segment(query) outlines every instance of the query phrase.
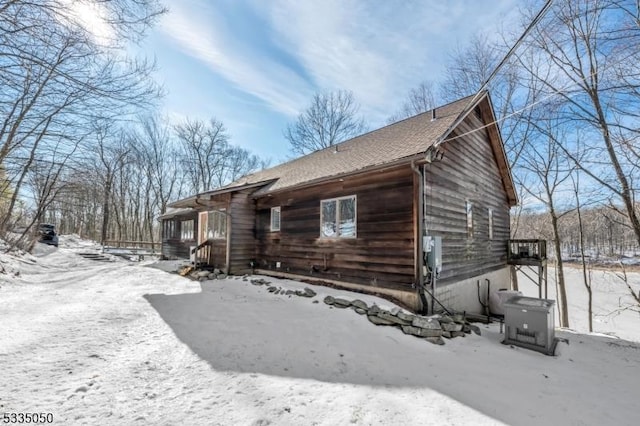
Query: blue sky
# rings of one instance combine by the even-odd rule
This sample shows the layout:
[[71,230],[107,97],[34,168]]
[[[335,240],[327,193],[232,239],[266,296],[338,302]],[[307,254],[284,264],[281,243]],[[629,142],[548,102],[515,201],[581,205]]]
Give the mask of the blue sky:
[[371,128],[380,127],[399,107],[409,90],[424,80],[438,81],[442,78],[449,51],[478,31],[493,33],[500,25],[508,25],[518,6],[517,0],[393,1],[373,0],[182,0],[169,3],[170,11],[151,32],[143,47],[147,56],[155,56],[159,67],[157,77],[168,93],[163,102],[163,112],[174,123],[187,117],[203,119],[214,117],[224,122],[231,136],[231,141],[276,164],[288,157],[288,145],[282,134],[283,129],[305,109],[314,93],[342,89],[350,89],[361,106],[361,111]]

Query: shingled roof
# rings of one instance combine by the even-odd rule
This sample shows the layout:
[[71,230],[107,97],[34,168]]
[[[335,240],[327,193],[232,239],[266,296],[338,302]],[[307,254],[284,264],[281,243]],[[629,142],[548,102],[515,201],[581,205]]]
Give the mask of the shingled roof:
[[435,109],[436,119],[432,121],[432,111],[423,113],[389,125],[343,142],[271,168],[248,175],[227,186],[228,187],[278,179],[258,192],[269,192],[291,187],[304,183],[354,172],[374,166],[383,165],[407,157],[411,157],[425,152],[449,127],[468,104],[472,97],[468,97]]
[[[253,194],[258,196],[285,189],[321,181],[379,166],[411,159],[426,152],[439,138],[447,133],[458,117],[465,111],[474,96],[470,96],[435,109],[435,118],[432,110],[386,126],[324,149],[319,150],[304,156],[268,169],[247,175],[225,186],[212,191],[208,191],[200,195],[216,194],[235,191],[243,188],[264,185]],[[176,207],[187,203],[186,198],[183,204],[179,201],[171,204]],[[478,103],[488,97],[486,93],[475,102]]]

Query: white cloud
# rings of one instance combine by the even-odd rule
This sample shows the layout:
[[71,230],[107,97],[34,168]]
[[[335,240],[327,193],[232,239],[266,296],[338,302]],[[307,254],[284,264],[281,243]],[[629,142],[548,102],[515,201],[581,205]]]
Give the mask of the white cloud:
[[206,13],[199,14],[197,10],[182,9],[176,4],[161,25],[161,30],[179,44],[185,52],[203,62],[213,71],[234,84],[237,88],[262,100],[275,110],[288,115],[296,115],[308,98],[312,90],[305,81],[290,69],[256,52],[251,46],[243,45],[240,37],[224,33],[224,25],[210,8]]
[[254,46],[216,13],[216,8],[205,2],[193,4],[173,3],[171,12],[163,21],[161,29],[188,54],[198,59],[237,88],[263,101],[274,110],[291,117],[297,115],[307,104],[314,92],[321,90],[350,89],[363,107],[362,112],[375,123],[381,122],[393,112],[409,90],[424,80],[441,80],[448,52],[475,31],[497,29],[501,14],[515,8],[516,0],[500,0],[487,7],[486,3],[473,0],[450,2],[371,2],[363,0],[325,0],[321,1],[271,0],[246,2],[242,7],[251,7],[270,24],[269,42],[275,43],[303,68],[306,76],[301,76],[289,65],[260,51],[260,47]]
[[437,80],[441,78],[448,51],[458,42],[464,42],[468,35],[479,29],[488,22],[497,24],[500,14],[513,4],[513,0],[504,0],[489,7],[477,1],[453,2],[372,2],[356,0],[327,0],[320,2],[289,0],[263,2],[282,47],[298,58],[320,89],[344,88],[352,90],[368,116],[387,117],[409,89],[424,80]]

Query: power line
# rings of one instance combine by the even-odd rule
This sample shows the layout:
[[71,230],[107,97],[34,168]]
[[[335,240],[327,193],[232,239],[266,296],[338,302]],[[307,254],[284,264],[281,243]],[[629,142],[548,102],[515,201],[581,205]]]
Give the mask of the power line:
[[433,147],[438,147],[448,136],[462,121],[469,111],[475,104],[491,81],[519,46],[528,34],[539,22],[550,8],[553,0],[548,0],[543,7],[522,34],[516,42],[510,49],[500,63],[495,68],[471,100],[456,119],[436,142]]

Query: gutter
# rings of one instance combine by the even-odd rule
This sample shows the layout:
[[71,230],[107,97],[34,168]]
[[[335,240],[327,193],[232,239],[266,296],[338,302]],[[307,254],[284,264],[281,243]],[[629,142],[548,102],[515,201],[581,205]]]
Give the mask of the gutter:
[[417,277],[418,294],[422,304],[422,312],[424,313],[428,308],[428,301],[424,293],[424,289],[425,287],[423,269],[424,256],[422,240],[424,236],[424,205],[423,201],[424,187],[424,181],[423,176],[419,168],[415,164],[415,160],[412,160],[410,164],[411,168],[418,177],[419,187],[418,216],[417,220],[418,224],[417,240],[415,241],[417,254],[416,264],[413,266]]

